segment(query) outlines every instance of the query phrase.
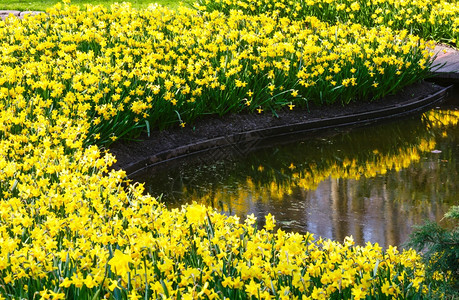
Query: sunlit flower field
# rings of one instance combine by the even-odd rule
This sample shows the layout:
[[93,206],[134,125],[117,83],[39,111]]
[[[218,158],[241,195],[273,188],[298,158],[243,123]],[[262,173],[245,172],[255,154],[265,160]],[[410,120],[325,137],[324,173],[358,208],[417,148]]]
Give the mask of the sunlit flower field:
[[401,30],[405,29],[410,32],[426,39],[432,39],[458,46],[459,39],[459,6],[456,1],[440,0],[410,1],[402,0],[296,0],[197,0],[195,5],[199,10],[212,11],[217,10],[229,14],[231,10],[241,10],[249,14],[267,13],[271,15],[301,20],[306,16],[315,16],[321,20],[333,23],[357,23],[368,27],[381,26],[389,27],[395,30]]
[[145,10],[137,10],[126,4],[112,6],[111,10],[89,6],[85,10],[60,2],[45,14],[20,20],[12,17],[0,23],[0,299],[140,299],[155,298],[188,299],[205,298],[256,299],[399,298],[429,297],[436,289],[435,281],[426,277],[419,255],[412,250],[400,252],[394,247],[384,250],[376,244],[355,247],[352,240],[332,241],[274,230],[275,220],[268,214],[264,228],[256,228],[254,218],[250,216],[245,220],[225,216],[201,205],[191,204],[180,209],[168,210],[156,199],[143,193],[142,186],[127,179],[125,172],[109,169],[116,159],[104,148],[117,139],[135,138],[140,132],[173,126],[187,126],[200,116],[248,110],[256,114],[316,104],[345,103],[367,99],[376,99],[429,76],[431,43],[404,30],[396,31],[387,27],[369,28],[356,23],[330,24],[313,16],[297,18],[231,11],[227,14],[183,8],[172,10],[154,5]]

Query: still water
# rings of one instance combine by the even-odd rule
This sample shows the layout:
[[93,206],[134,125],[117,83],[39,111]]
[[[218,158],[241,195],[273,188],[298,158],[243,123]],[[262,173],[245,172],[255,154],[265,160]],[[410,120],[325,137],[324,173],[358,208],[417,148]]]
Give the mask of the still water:
[[155,196],[161,196],[168,207],[177,207],[194,201],[208,205],[226,214],[236,214],[243,219],[253,213],[257,218],[260,226],[264,225],[264,216],[270,213],[275,216],[279,229],[303,233],[310,232],[319,237],[342,241],[351,234],[358,245],[370,241],[384,247],[401,244],[406,240],[414,225],[422,224],[427,220],[440,221],[447,210],[453,205],[459,205],[459,143],[459,92],[457,88],[445,104],[422,114],[405,119],[356,128],[330,131],[302,137],[294,137],[265,144],[235,146],[230,149],[220,149],[184,161],[180,161],[150,170],[132,179],[145,183],[146,191]]

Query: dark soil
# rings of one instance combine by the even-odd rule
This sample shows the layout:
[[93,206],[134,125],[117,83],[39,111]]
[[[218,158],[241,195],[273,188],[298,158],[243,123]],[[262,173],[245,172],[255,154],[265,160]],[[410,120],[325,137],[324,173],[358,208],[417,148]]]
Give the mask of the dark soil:
[[183,128],[178,127],[160,131],[152,131],[149,138],[146,134],[139,137],[139,141],[119,141],[110,146],[110,152],[116,156],[118,162],[114,165],[114,169],[125,168],[133,163],[143,161],[159,153],[218,137],[222,137],[237,133],[291,124],[331,118],[395,106],[425,97],[442,89],[440,86],[427,82],[423,82],[409,86],[396,94],[372,102],[354,102],[344,106],[340,104],[325,106],[310,105],[308,109],[295,108],[291,110],[286,109],[277,112],[277,117],[268,111],[261,114],[251,114],[247,113],[231,114],[222,117],[216,116],[209,116],[202,118]]

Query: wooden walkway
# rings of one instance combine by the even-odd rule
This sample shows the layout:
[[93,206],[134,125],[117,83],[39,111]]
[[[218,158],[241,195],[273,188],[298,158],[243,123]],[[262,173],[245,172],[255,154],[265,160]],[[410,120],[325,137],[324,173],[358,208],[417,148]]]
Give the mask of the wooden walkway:
[[434,60],[432,71],[435,75],[436,78],[457,82],[459,82],[459,51],[450,47],[439,45],[437,45],[434,50],[436,56]]

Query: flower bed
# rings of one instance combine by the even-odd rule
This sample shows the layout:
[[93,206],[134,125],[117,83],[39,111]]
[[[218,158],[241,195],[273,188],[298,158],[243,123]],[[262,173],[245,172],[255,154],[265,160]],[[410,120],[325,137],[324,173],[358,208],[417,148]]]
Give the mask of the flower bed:
[[198,9],[206,11],[219,11],[229,14],[231,10],[241,10],[249,14],[269,13],[281,17],[287,17],[291,19],[302,19],[306,16],[315,16],[321,20],[333,23],[338,22],[344,22],[357,23],[369,27],[384,26],[397,30],[406,30],[411,33],[418,35],[426,39],[432,39],[457,46],[459,41],[459,6],[457,1],[434,0],[418,1],[392,0],[365,1],[361,0],[341,0],[337,1],[327,0],[299,0],[295,1],[283,0],[198,0],[195,5]]
[[343,243],[314,239],[310,236],[273,231],[274,219],[268,215],[265,228],[257,230],[250,215],[243,223],[235,217],[227,217],[194,203],[179,210],[167,210],[156,199],[144,194],[142,186],[130,182],[123,171],[107,170],[116,159],[101,147],[119,138],[133,137],[142,130],[186,123],[202,115],[247,109],[260,112],[315,102],[351,101],[359,98],[378,97],[426,76],[429,69],[429,55],[423,40],[404,33],[396,34],[388,29],[366,29],[359,25],[329,25],[314,18],[296,21],[235,13],[228,16],[185,9],[174,11],[159,7],[136,11],[127,4],[112,7],[110,12],[100,7],[90,7],[84,12],[73,6],[59,4],[47,14],[21,20],[10,18],[0,24],[0,198],[0,295],[7,298],[49,299],[144,298],[281,298],[299,296],[318,298],[411,297],[426,296],[436,288],[425,286],[424,267],[415,251],[398,252],[394,247],[384,251],[377,245],[355,246],[350,238]]
[[87,119],[86,144],[108,144],[118,138],[132,137],[142,129],[162,128],[176,124],[183,126],[201,115],[248,111],[271,113],[282,107],[306,106],[311,102],[325,104],[337,102],[346,103],[360,99],[377,99],[428,76],[430,55],[423,40],[404,32],[397,34],[386,28],[368,29],[359,25],[329,25],[312,17],[297,21],[263,15],[250,16],[236,12],[228,16],[218,13],[202,14],[194,10],[182,8],[176,11],[160,7],[138,11],[126,5],[108,12],[102,7],[91,8],[87,11],[80,11],[75,7],[57,8],[32,20],[22,21],[12,18],[2,25],[2,42],[6,43],[2,56],[1,83],[4,88],[0,97],[42,98],[56,110],[63,108],[67,115],[77,114]]

